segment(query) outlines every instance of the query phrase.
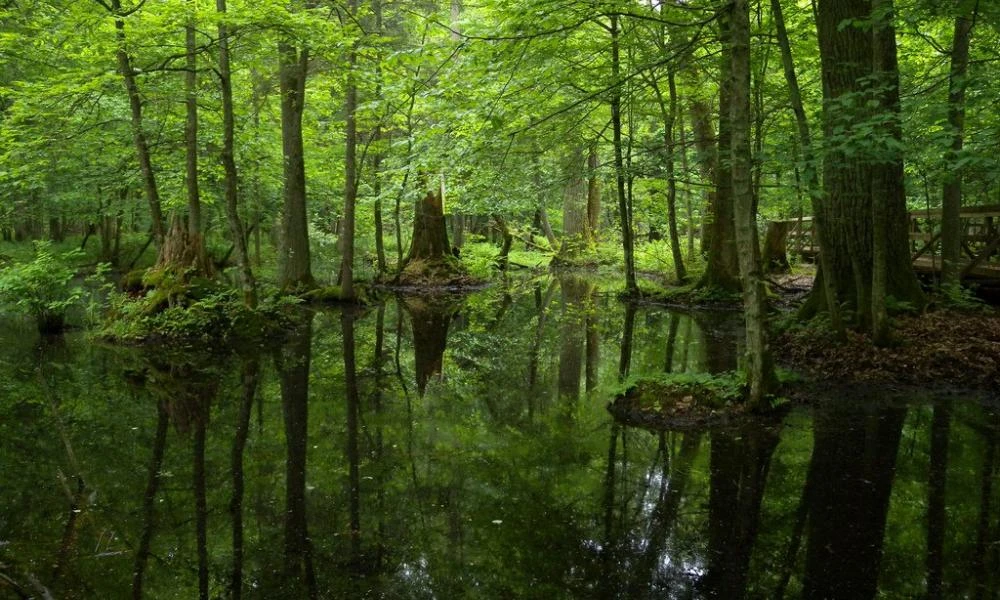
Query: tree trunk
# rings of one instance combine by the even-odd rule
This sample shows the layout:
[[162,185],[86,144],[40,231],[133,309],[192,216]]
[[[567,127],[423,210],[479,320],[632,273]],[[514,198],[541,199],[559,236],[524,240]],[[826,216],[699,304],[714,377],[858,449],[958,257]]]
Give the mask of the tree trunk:
[[495,214],[493,217],[497,230],[501,233],[502,239],[501,250],[495,260],[495,266],[502,272],[506,273],[509,265],[509,255],[513,241],[513,235],[510,230],[505,219],[500,214]]
[[619,15],[612,13],[610,26],[612,58],[612,76],[614,83],[611,99],[611,107],[616,178],[625,268],[626,295],[634,297],[639,295],[634,262],[634,247],[631,211],[625,189],[625,172],[623,154],[621,106],[622,98],[621,80]]
[[789,223],[782,221],[771,221],[768,226],[765,237],[762,261],[765,272],[771,274],[790,273],[790,266],[788,261],[786,248]]
[[[732,98],[732,61],[730,44],[723,43],[719,102],[718,158],[715,171],[716,192],[714,202],[710,208],[711,218],[708,246],[706,271],[699,285],[733,291],[740,290],[739,272],[733,216],[732,176],[729,158],[731,154],[731,130],[730,117]],[[723,40],[728,39],[732,10],[731,6],[723,6],[719,11],[720,34]]]
[[417,201],[413,233],[410,249],[406,259],[407,263],[417,260],[441,260],[451,256],[445,217],[443,211],[441,196],[439,191],[429,190],[421,201]]
[[734,212],[746,330],[748,393],[747,402],[751,409],[763,408],[769,391],[775,378],[768,348],[768,334],[765,319],[765,288],[761,271],[756,220],[753,207],[750,106],[750,35],[749,0],[734,0],[729,30],[732,65],[730,120],[732,140],[731,165]]
[[674,126],[677,115],[677,93],[673,68],[669,66],[668,73],[669,106],[664,101],[661,91],[655,80],[652,81],[664,125],[664,146],[666,154],[665,167],[667,178],[667,196],[668,224],[671,248],[677,280],[682,283],[686,280],[687,276],[681,251],[677,222],[677,182],[675,168],[675,161],[676,147],[674,136]]
[[962,230],[960,219],[962,200],[963,168],[958,162],[964,146],[965,102],[969,56],[974,19],[962,13],[955,21],[954,35],[949,78],[948,121],[952,137],[951,146],[945,157],[945,182],[943,190],[941,235],[942,245],[942,287],[954,287],[960,285],[961,266],[960,262]]
[[161,244],[156,264],[158,268],[179,269],[185,275],[211,276],[214,270],[206,252],[202,235],[202,222],[198,173],[198,121],[197,98],[197,66],[194,15],[194,6],[190,5],[191,14],[185,27],[185,48],[186,54],[185,77],[185,96],[186,118],[184,133],[185,157],[185,187],[187,202],[187,217],[185,226],[181,217],[174,216]]
[[[345,162],[345,182],[344,205],[341,239],[342,258],[340,271],[341,297],[346,300],[353,300],[355,296],[353,281],[355,234],[355,212],[358,180],[357,163],[357,126],[356,122],[357,100],[357,89],[354,72],[357,61],[356,43],[352,43],[348,52],[345,107],[346,123],[345,129],[346,135]],[[352,20],[357,11],[357,0],[348,0],[347,8]]]
[[[687,248],[687,252],[689,260],[693,259],[695,244],[694,223],[695,223],[691,190],[689,184],[685,184],[684,191],[685,209],[687,220],[686,230]],[[681,169],[683,174],[687,177],[689,167],[688,162],[687,138],[685,129],[684,112],[682,107],[678,107],[679,140],[681,151]]]
[[712,244],[711,240],[712,232],[710,216],[716,203],[717,192],[714,186],[718,162],[718,150],[716,134],[711,121],[711,108],[706,102],[698,100],[691,104],[691,115],[697,159],[699,165],[700,177],[704,185],[704,190],[701,245],[701,254],[707,255]]
[[198,123],[197,92],[197,63],[195,29],[195,4],[189,0],[190,13],[185,29],[186,54],[185,89],[186,121],[185,126],[185,182],[188,206],[188,225],[189,233],[192,238],[200,237],[202,221],[198,177]]
[[257,302],[256,285],[251,266],[246,232],[238,211],[238,174],[234,156],[235,136],[234,132],[235,128],[230,60],[230,32],[225,21],[227,9],[226,0],[216,0],[216,8],[220,18],[218,26],[219,50],[219,74],[221,90],[223,129],[223,144],[221,155],[224,173],[223,191],[227,218],[236,253],[238,264],[240,285],[245,305],[255,307]]
[[[831,252],[824,252],[823,248],[830,248],[822,206],[822,193],[819,187],[815,158],[808,119],[805,112],[781,5],[779,0],[771,0],[772,15],[776,26],[776,34],[781,52],[784,72],[789,91],[789,98],[795,116],[801,148],[804,176],[814,218],[814,229],[820,249],[819,262],[821,271],[832,272]],[[831,326],[837,337],[843,339],[844,329],[834,279],[817,277],[816,280],[822,283],[820,289],[830,316]]]
[[[898,122],[883,128],[873,157],[871,133],[858,129],[870,122],[870,109],[865,102],[844,102],[862,95],[871,96],[875,49],[872,31],[844,23],[868,22],[872,12],[870,0],[820,0],[817,15],[825,98],[824,113],[825,136],[829,140],[847,140],[829,151],[824,161],[824,194],[820,222],[828,224],[829,242],[824,251],[829,254],[830,270],[823,269],[822,277],[832,279],[838,302],[850,306],[858,316],[858,326],[863,330],[871,330],[873,325],[873,281],[876,255],[873,192],[884,201],[879,213],[885,227],[877,230],[880,239],[879,257],[884,256],[884,295],[922,307],[924,300],[910,262],[907,228],[908,224],[902,178],[902,159],[891,150],[898,142]],[[879,27],[879,71],[885,74],[882,83],[889,87],[877,98],[881,114],[898,119],[898,71],[895,65],[895,48],[892,26]],[[873,175],[878,177],[878,185],[873,187]]]
[[588,183],[583,175],[582,170],[585,163],[581,147],[577,144],[571,152],[565,170],[567,183],[563,195],[563,235],[557,259],[561,263],[572,263],[586,252],[589,245],[588,222],[589,194]]
[[130,56],[127,49],[124,19],[118,16],[122,10],[120,0],[110,0],[115,22],[117,48],[116,53],[119,71],[122,75],[130,105],[132,133],[149,208],[153,235],[157,244],[162,244],[165,233],[165,229],[158,190],[150,155],[149,147],[143,128],[142,100],[136,82]]
[[284,184],[282,226],[279,253],[279,286],[284,290],[312,287],[316,284],[311,271],[306,200],[306,188],[303,143],[302,123],[305,95],[305,82],[308,71],[308,48],[299,49],[284,40],[278,44],[280,64],[279,71]]
[[587,218],[589,242],[595,242],[599,226],[601,203],[601,198],[598,174],[599,160],[596,142],[592,142],[589,146],[587,163],[588,171]]

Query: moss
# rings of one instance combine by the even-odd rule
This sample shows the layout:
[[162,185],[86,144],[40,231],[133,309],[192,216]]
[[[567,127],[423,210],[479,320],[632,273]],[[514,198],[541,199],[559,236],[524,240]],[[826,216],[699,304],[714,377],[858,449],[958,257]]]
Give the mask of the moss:
[[609,405],[608,409],[617,419],[632,425],[672,429],[701,428],[724,424],[747,412],[743,401],[745,390],[741,379],[735,372],[716,375],[698,374],[690,375],[686,374],[668,375],[635,381]]
[[482,282],[469,275],[461,261],[451,256],[447,256],[439,259],[414,259],[409,261],[400,273],[398,279],[399,285],[410,287],[460,287],[473,286]]

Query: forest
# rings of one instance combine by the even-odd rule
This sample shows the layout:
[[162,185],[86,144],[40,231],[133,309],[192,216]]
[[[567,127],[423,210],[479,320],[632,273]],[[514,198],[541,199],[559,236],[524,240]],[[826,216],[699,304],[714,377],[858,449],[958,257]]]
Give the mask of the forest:
[[1000,458],[1000,5],[986,0],[130,0],[0,0],[0,490],[0,598],[691,597],[992,597],[1000,592],[1000,494],[994,489]]

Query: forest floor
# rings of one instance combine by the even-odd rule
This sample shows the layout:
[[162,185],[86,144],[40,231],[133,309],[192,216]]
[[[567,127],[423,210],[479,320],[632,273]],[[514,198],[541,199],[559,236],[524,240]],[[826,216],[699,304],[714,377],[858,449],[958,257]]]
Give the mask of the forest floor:
[[778,361],[814,381],[846,383],[892,384],[933,389],[972,390],[1000,393],[1000,312],[986,307],[972,311],[940,309],[920,314],[896,316],[893,323],[895,343],[887,347],[876,347],[867,335],[848,331],[846,342],[838,343],[830,331],[812,326],[791,329],[777,336],[772,343]]

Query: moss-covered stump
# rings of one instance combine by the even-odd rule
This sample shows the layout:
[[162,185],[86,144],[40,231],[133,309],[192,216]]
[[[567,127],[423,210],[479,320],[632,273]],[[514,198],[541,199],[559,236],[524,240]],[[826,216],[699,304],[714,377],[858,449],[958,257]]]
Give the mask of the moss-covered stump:
[[743,401],[744,389],[733,374],[715,376],[701,375],[668,377],[661,379],[647,379],[636,382],[609,404],[608,411],[620,422],[627,425],[660,430],[692,430],[724,426],[745,420],[749,414]]
[[441,288],[460,289],[480,286],[483,282],[469,275],[459,260],[449,256],[432,259],[412,259],[407,262],[395,282],[397,286],[407,288]]

